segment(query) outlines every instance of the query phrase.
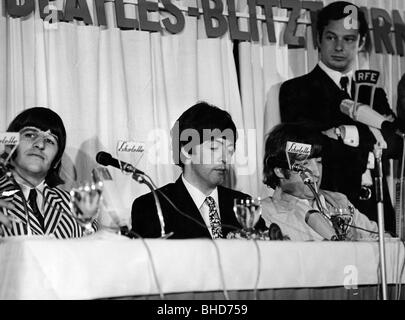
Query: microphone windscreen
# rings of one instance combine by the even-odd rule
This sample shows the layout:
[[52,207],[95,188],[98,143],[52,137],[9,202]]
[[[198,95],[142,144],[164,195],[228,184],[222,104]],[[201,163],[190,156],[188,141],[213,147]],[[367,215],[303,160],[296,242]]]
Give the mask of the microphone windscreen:
[[385,117],[380,114],[374,110],[369,106],[364,104],[358,103],[355,105],[354,101],[346,99],[341,102],[340,107],[340,111],[344,114],[348,116],[352,119],[361,123],[377,129],[381,129],[381,124],[386,121]]
[[349,99],[343,99],[340,105],[340,111],[344,114],[348,116],[353,119],[354,105],[354,101],[353,101]]
[[374,128],[381,129],[381,126],[384,121],[386,121],[385,117],[380,114],[368,106],[363,104],[359,104],[357,108],[357,111],[354,113],[355,117],[354,121],[355,120]]
[[310,210],[306,213],[305,218],[305,222],[316,232],[325,239],[330,240],[335,238],[336,234],[332,226],[320,212],[316,210]]
[[106,166],[110,165],[112,157],[111,154],[110,154],[106,152],[101,151],[97,153],[96,158],[96,162],[104,166]]

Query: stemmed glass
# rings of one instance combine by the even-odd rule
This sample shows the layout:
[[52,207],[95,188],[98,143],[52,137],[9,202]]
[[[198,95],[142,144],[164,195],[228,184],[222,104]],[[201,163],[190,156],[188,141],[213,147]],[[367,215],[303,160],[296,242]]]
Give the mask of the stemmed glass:
[[234,199],[234,204],[233,209],[238,222],[242,227],[241,233],[245,238],[250,238],[256,233],[255,229],[255,225],[256,225],[261,215],[262,210],[261,203],[261,198],[247,198],[245,199]]
[[346,239],[348,235],[348,230],[353,220],[353,209],[350,207],[334,207],[331,213],[331,220],[334,228],[338,236],[339,241],[340,240],[346,240]]
[[69,204],[73,216],[84,229],[84,235],[92,235],[95,231],[92,225],[94,221],[97,217],[99,213],[101,196],[103,187],[103,184],[100,180],[99,182],[93,183],[86,182],[82,184],[78,184],[77,187],[72,188],[70,192],[70,200]]

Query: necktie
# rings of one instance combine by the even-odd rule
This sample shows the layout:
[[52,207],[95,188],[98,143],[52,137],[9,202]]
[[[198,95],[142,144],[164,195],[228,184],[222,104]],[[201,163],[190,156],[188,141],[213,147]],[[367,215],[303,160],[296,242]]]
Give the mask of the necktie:
[[209,218],[211,227],[212,235],[214,239],[221,238],[223,237],[222,232],[222,228],[221,223],[217,209],[215,202],[216,201],[210,196],[206,198],[206,203],[208,204],[209,208]]
[[28,201],[31,208],[35,217],[36,217],[40,224],[42,230],[44,230],[44,218],[41,213],[38,207],[37,202],[37,193],[36,189],[31,189],[29,194]]
[[350,95],[348,91],[348,87],[349,79],[347,76],[342,76],[340,80],[341,89],[346,93],[349,95]]

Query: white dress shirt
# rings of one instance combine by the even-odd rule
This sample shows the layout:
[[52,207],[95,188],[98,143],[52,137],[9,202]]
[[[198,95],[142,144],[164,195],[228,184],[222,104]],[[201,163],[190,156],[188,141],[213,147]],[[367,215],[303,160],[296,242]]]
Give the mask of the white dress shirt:
[[193,185],[184,178],[184,175],[182,175],[182,180],[186,188],[194,202],[196,206],[199,210],[202,217],[210,233],[212,238],[212,233],[209,216],[209,206],[205,201],[208,196],[211,196],[215,201],[218,213],[220,218],[220,212],[218,204],[219,204],[218,195],[218,189],[216,188],[208,195],[206,195]]
[[[46,184],[44,179],[40,184],[35,187],[35,188],[37,192],[37,205],[39,209],[41,214],[43,215],[43,204],[44,206],[43,199],[43,194],[45,186]],[[33,187],[24,182],[21,178],[19,178],[17,174],[14,174],[15,179],[21,188],[22,191],[25,199],[26,199],[28,206],[29,204],[28,199],[30,191]]]
[[[283,234],[288,236],[293,241],[319,241],[324,239],[305,222],[305,216],[308,211],[312,209],[318,210],[317,206],[315,201],[310,201],[306,199],[302,199],[286,193],[282,191],[280,187],[276,187],[273,196],[262,200],[262,216],[268,228],[272,222],[278,224]],[[375,222],[370,220],[356,209],[354,209],[353,220],[351,226],[358,227],[375,232],[371,233],[366,231],[354,228],[349,228],[348,238],[351,240],[374,240],[379,236],[374,233],[378,233],[378,226]],[[343,208],[352,205],[343,194],[335,192],[327,192],[334,198],[337,203],[341,203]],[[323,206],[328,211],[325,213],[331,213],[332,207],[326,200],[324,196],[320,193],[320,200]]]
[[352,80],[353,74],[353,70],[351,70],[347,73],[344,74],[338,71],[332,69],[327,66],[321,61],[319,61],[318,65],[333,81],[340,89],[344,88],[341,88],[340,81],[342,77],[347,76],[349,80],[347,87],[347,91],[351,97]]

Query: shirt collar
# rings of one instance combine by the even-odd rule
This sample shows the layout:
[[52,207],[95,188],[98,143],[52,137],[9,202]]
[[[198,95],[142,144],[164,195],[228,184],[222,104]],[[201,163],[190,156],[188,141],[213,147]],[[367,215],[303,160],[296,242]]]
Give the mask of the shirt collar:
[[353,75],[353,70],[351,70],[348,72],[344,74],[338,71],[332,69],[327,66],[321,61],[319,61],[318,64],[321,69],[330,77],[339,88],[341,87],[340,85],[340,81],[341,77],[346,76],[347,76],[349,80],[348,84],[348,88],[351,88],[352,79]]
[[[33,187],[24,182],[17,174],[14,174],[14,178],[21,188],[22,191],[25,198],[26,199],[28,199],[29,193],[32,188],[33,190]],[[41,194],[42,194],[46,185],[45,180],[41,180],[43,181],[38,185],[34,188]]]
[[[181,177],[184,184],[191,197],[199,210],[204,203],[207,197],[206,195],[193,185],[186,180],[184,176],[183,174]],[[216,188],[207,196],[211,196],[214,199],[218,206],[218,189]]]
[[[315,201],[316,200],[311,200],[299,198],[293,195],[283,192],[281,188],[277,186],[273,194],[272,199],[277,202],[280,202],[284,207],[291,208],[296,207],[297,203],[303,203],[312,207],[316,206]],[[321,202],[324,207],[326,207],[325,197],[321,194],[319,194],[319,197]]]
[[276,187],[272,197],[275,201],[283,203],[284,206],[293,207],[295,206],[298,201],[303,201],[308,203],[309,205],[309,201],[306,199],[301,199],[293,195],[283,192],[281,188],[280,187]]

